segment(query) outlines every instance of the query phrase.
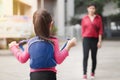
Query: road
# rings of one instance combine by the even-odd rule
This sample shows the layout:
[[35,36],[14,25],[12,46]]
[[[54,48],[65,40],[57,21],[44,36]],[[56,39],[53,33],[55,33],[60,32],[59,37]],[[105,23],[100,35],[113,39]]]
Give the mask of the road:
[[[102,48],[98,50],[98,58],[97,56],[98,63],[96,71],[96,79],[94,80],[120,80],[120,41],[103,41],[103,43]],[[70,51],[69,55],[66,59],[62,64],[57,66],[57,80],[82,80],[82,72],[83,74],[82,67],[82,61],[83,57],[82,48],[82,43],[83,42],[79,41],[76,47],[72,48]],[[5,51],[3,50],[1,51],[0,52],[0,80],[29,80],[29,60],[27,63],[23,64],[19,63],[15,58],[9,51]],[[91,57],[89,56],[88,72],[88,76],[89,80],[90,80],[91,61]]]

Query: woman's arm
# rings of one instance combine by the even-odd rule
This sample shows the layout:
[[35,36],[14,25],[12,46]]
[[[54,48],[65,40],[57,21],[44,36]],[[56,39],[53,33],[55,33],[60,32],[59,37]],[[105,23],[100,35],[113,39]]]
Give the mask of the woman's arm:
[[102,40],[103,30],[103,25],[101,17],[100,18],[100,24],[99,22],[100,26],[98,39],[98,46],[97,44],[98,48],[101,48],[102,44]]
[[102,19],[103,18],[99,17],[99,35],[101,35],[102,37],[103,33],[103,26]]
[[98,42],[102,42],[102,35],[99,35],[98,40]]
[[28,60],[30,56],[28,52],[27,47],[26,47],[24,51],[21,51],[19,48],[18,44],[14,41],[13,43],[12,41],[9,45],[9,47],[11,51],[17,59],[19,62],[24,63],[28,61],[26,60]]
[[81,35],[83,39],[84,30],[84,26],[83,28],[84,22],[82,18],[81,25]]

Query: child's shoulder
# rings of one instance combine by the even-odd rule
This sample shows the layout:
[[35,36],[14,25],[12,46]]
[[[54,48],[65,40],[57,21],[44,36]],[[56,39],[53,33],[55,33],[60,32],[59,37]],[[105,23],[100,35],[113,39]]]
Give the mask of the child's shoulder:
[[51,36],[50,39],[55,40],[59,39],[55,36]]
[[51,40],[55,43],[58,42],[58,38],[54,36],[50,37],[50,39]]

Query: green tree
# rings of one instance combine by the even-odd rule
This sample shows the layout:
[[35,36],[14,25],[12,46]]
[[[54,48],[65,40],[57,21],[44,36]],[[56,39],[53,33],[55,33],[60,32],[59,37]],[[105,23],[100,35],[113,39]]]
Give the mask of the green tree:
[[[87,4],[91,2],[95,2],[97,6],[97,13],[101,15],[103,11],[104,4],[109,1],[111,0],[75,0],[75,10],[77,10],[77,8],[83,6],[83,5],[87,6]],[[118,1],[119,1],[120,0],[118,0]]]
[[83,5],[83,0],[75,0],[75,8],[77,8]]
[[116,2],[118,7],[120,8],[120,0],[114,0],[112,1]]

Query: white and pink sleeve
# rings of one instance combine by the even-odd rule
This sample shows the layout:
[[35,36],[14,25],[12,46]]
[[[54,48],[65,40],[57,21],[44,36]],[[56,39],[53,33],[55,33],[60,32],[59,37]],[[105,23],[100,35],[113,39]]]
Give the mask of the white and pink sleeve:
[[55,59],[57,63],[57,64],[61,64],[65,59],[68,55],[68,50],[65,49],[61,50],[59,48],[58,39],[53,39],[54,43],[54,53]]
[[21,51],[18,46],[15,45],[10,48],[11,52],[12,52],[19,62],[23,63],[27,62],[27,61],[30,57],[29,52],[28,54],[27,46],[24,51]]

